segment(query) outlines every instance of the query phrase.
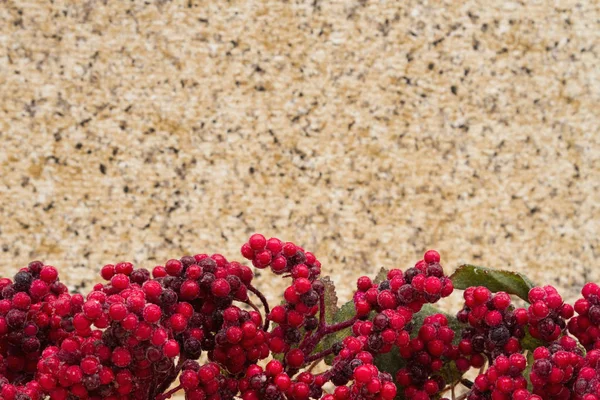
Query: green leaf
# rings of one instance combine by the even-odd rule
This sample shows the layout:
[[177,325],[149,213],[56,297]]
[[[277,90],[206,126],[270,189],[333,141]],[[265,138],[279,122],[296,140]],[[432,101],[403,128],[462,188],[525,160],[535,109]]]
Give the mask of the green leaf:
[[394,377],[398,370],[405,367],[407,362],[400,354],[397,347],[394,347],[390,352],[382,354],[377,354],[375,357],[374,363],[380,371],[390,373]]
[[387,279],[387,275],[389,271],[389,270],[383,267],[382,267],[377,274],[373,280],[374,284],[378,284],[382,282]]
[[339,310],[338,304],[338,300],[334,284],[330,277],[326,276],[321,278],[321,281],[324,283],[325,287],[324,297],[325,301],[325,314],[327,322],[331,322],[334,320],[335,316]]
[[528,328],[526,328],[525,331],[526,333],[524,338],[520,342],[523,349],[532,352],[538,347],[546,346],[549,344],[544,341],[543,340],[532,337],[530,333]]
[[527,365],[523,376],[526,378],[529,392],[530,390],[531,392],[533,388],[530,380],[529,377],[531,373],[532,367],[534,362],[533,353],[532,351],[528,351],[527,354]]
[[515,295],[528,302],[528,296],[529,290],[535,286],[526,276],[520,273],[509,271],[492,269],[470,265],[461,265],[450,277],[455,288],[464,290],[469,287],[476,286],[485,286],[493,292],[503,291]]
[[440,374],[444,379],[446,383],[453,383],[459,381],[462,377],[463,374],[457,369],[455,362],[449,361],[445,362],[441,370],[440,369]]

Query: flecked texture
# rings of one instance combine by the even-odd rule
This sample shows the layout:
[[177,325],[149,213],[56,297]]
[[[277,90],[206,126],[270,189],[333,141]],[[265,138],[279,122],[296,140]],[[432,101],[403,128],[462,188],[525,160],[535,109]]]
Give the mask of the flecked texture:
[[[545,2],[425,1],[253,1],[125,2],[108,0],[83,2],[9,1],[0,2],[0,272],[9,276],[33,258],[61,267],[66,283],[87,290],[103,263],[129,260],[146,268],[184,254],[219,251],[231,259],[240,259],[239,246],[255,231],[291,240],[315,252],[340,286],[340,298],[347,300],[358,275],[375,273],[381,266],[407,268],[430,246],[439,250],[449,270],[465,262],[520,270],[539,283],[556,283],[573,296],[584,280],[600,280],[597,262],[600,231],[599,216],[600,131],[597,113],[600,96],[599,66],[600,13],[596,2],[563,1],[558,7]],[[259,284],[272,289],[282,285],[264,273]],[[267,289],[272,300],[279,291]]]

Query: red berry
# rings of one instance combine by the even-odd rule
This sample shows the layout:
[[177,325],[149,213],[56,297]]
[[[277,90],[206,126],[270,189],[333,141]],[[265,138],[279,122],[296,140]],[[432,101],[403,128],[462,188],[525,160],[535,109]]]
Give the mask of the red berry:
[[129,262],[121,262],[123,263],[118,263],[115,267],[114,271],[118,274],[124,274],[128,276],[133,272],[133,264]]
[[474,290],[473,295],[476,301],[480,304],[484,303],[489,300],[491,293],[486,287],[479,286],[481,287],[478,287]]
[[293,368],[298,368],[302,366],[304,362],[304,355],[302,351],[298,349],[293,349],[287,353],[286,358],[287,363]]
[[114,288],[121,290],[126,289],[129,285],[129,279],[126,275],[122,274],[115,274],[111,279],[111,283]]
[[430,264],[431,263],[439,263],[440,261],[440,256],[438,252],[434,250],[428,250],[424,255],[424,261]]
[[95,357],[89,356],[84,358],[81,362],[81,368],[83,372],[87,375],[91,375],[96,373],[100,367],[100,363],[99,362]]
[[131,353],[125,348],[121,347],[117,347],[112,353],[111,360],[116,366],[123,368],[129,365],[132,359],[131,357]]
[[503,320],[503,316],[502,315],[499,311],[493,310],[494,311],[489,311],[485,316],[485,322],[490,326],[497,326],[501,324]]
[[147,281],[143,284],[142,289],[148,298],[153,299],[157,298],[160,295],[162,291],[162,287],[159,282],[155,281]]
[[247,243],[245,243],[241,248],[241,253],[244,258],[251,260],[254,256],[254,251],[251,246]]
[[167,276],[167,272],[165,268],[162,266],[155,266],[152,271],[152,275],[154,278],[158,278]]
[[230,294],[231,290],[231,288],[229,284],[226,279],[220,278],[216,280],[211,284],[211,291],[214,296],[219,297],[226,297]]
[[440,279],[432,276],[433,277],[428,277],[425,281],[424,285],[424,289],[427,293],[432,294],[439,294],[442,288],[442,285]]
[[371,370],[365,365],[361,365],[355,369],[353,375],[355,380],[360,383],[365,383],[371,380],[372,376]]
[[78,366],[74,365],[67,368],[66,373],[66,378],[72,383],[76,383],[80,382],[83,377],[82,369]]
[[161,308],[157,305],[153,304],[149,304],[144,308],[143,315],[144,320],[150,323],[154,323],[159,321],[162,315],[162,313]]
[[271,265],[272,270],[277,273],[281,272],[285,270],[287,266],[287,261],[285,257],[281,256],[277,256],[272,260]]
[[493,304],[495,308],[499,310],[503,310],[507,308],[510,304],[511,300],[509,295],[507,293],[503,292],[499,292],[497,293],[496,293],[493,299]]
[[120,321],[124,319],[127,314],[127,309],[125,305],[121,303],[116,303],[111,305],[108,312],[111,319],[115,321]]
[[188,321],[187,320],[182,314],[177,313],[177,314],[172,315],[169,320],[171,328],[176,332],[182,332],[186,329]]
[[92,319],[92,320],[98,318],[102,313],[102,306],[100,302],[92,299],[93,300],[88,300],[83,306],[83,312],[87,318]]
[[198,374],[195,371],[191,370],[186,370],[182,372],[180,376],[180,380],[181,384],[184,389],[193,389],[197,387],[199,382]]
[[268,375],[272,376],[276,376],[283,372],[283,366],[280,361],[275,360],[271,360],[265,367],[265,371]]
[[266,244],[266,249],[272,253],[277,254],[282,251],[283,246],[282,241],[276,238],[269,238]]
[[177,357],[175,356],[179,355],[180,349],[179,344],[174,340],[169,340],[164,344],[163,349],[165,355],[170,358]]
[[166,262],[165,267],[167,274],[173,276],[177,276],[181,275],[181,274],[183,267],[182,263],[179,260],[171,259]]
[[254,250],[263,250],[265,247],[267,243],[266,239],[263,235],[256,233],[258,234],[253,234],[250,238],[248,242],[249,246]]
[[195,280],[196,280],[200,279],[203,273],[203,270],[198,265],[194,264],[195,265],[190,265],[186,270],[185,275],[188,279]]
[[185,300],[192,300],[198,297],[200,290],[200,286],[196,281],[192,280],[187,280],[181,285],[180,292],[180,297]]
[[308,279],[304,278],[299,278],[294,281],[294,287],[296,291],[298,294],[302,294],[306,293],[312,288],[312,284],[311,283]]

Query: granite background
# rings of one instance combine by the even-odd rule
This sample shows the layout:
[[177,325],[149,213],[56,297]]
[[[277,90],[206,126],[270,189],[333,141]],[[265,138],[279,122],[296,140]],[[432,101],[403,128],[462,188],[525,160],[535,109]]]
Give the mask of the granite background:
[[[382,266],[407,268],[428,248],[438,248],[449,271],[464,262],[523,271],[538,283],[556,283],[573,297],[584,280],[600,280],[598,264],[600,147],[599,80],[600,11],[597,1],[320,1],[22,1],[2,0],[0,6],[0,272],[6,277],[34,258],[61,267],[65,283],[87,291],[102,264],[127,260],[148,268],[174,257],[201,252],[220,252],[232,259],[240,259],[239,246],[255,231],[293,241],[317,253],[325,272],[341,283],[339,298],[348,299],[354,281],[360,274],[373,274]],[[273,300],[282,284],[264,273],[259,279]]]

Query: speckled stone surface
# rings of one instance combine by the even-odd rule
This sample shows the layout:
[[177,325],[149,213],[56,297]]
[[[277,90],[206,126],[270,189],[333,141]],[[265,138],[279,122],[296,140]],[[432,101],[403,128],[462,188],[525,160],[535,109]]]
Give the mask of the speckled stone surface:
[[[185,254],[219,251],[231,259],[240,259],[239,247],[255,230],[296,242],[317,253],[326,273],[342,284],[339,298],[348,299],[356,276],[375,273],[381,266],[406,268],[430,246],[439,250],[449,271],[464,262],[521,270],[540,283],[557,283],[573,295],[585,279],[600,281],[598,258],[600,230],[600,121],[597,114],[600,97],[600,15],[597,2],[375,1],[135,1],[0,1],[0,273],[10,275],[33,258],[61,267],[64,280],[73,288],[89,287],[103,263],[129,260],[147,268]],[[281,284],[263,273],[259,280],[272,300]]]

